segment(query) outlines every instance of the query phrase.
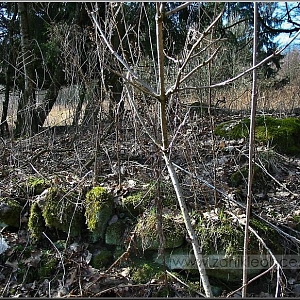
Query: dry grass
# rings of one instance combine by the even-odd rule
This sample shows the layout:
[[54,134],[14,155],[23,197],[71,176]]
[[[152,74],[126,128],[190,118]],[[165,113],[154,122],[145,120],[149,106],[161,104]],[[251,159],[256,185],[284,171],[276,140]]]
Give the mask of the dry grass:
[[71,106],[67,107],[63,105],[57,105],[53,107],[44,124],[44,126],[58,126],[71,125],[72,123],[73,118],[75,110],[75,108]]
[[[295,109],[300,108],[300,88],[296,85],[288,85],[280,89],[269,89],[264,91],[260,90],[258,95],[257,110],[262,111],[274,110],[286,114],[293,113]],[[226,104],[222,104],[223,107],[234,110],[242,110],[246,111],[250,110],[251,96],[251,89],[238,89],[232,88],[225,91],[218,91],[216,94],[216,99],[221,99],[224,95],[226,99]],[[59,104],[54,105],[54,106],[46,120],[44,126],[60,126],[72,124],[73,117],[75,112],[77,99],[74,99],[73,103]],[[16,118],[17,104],[17,99],[12,99],[15,100],[10,103],[8,114],[8,121],[9,125],[13,125]],[[208,102],[199,97],[196,93],[188,95],[185,95],[179,99],[185,103],[191,103],[197,101]],[[2,112],[2,105],[0,108],[0,115]],[[83,108],[83,113],[84,111],[85,105]],[[105,105],[106,109],[107,105]]]

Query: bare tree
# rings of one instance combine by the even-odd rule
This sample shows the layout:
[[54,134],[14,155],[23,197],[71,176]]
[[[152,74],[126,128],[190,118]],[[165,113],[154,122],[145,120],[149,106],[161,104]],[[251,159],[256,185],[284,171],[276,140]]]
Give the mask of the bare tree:
[[29,30],[29,7],[30,3],[18,2],[18,9],[20,17],[20,30],[21,34],[22,56],[23,67],[24,77],[24,86],[23,93],[19,102],[17,123],[16,126],[16,132],[18,136],[23,131],[32,134],[33,131],[36,132],[35,128],[32,128],[36,125],[33,122],[33,112],[35,105],[34,77],[33,59],[32,47]]
[[[121,50],[126,48],[130,50],[130,28],[125,25],[126,30],[123,41],[128,47],[119,46],[119,52],[114,48],[112,40],[105,30],[109,28],[109,24],[102,25],[95,10],[90,14],[99,37],[98,53],[107,53],[101,62],[102,66],[106,68],[123,80],[124,84],[123,95],[140,123],[140,130],[147,134],[154,144],[163,158],[173,185],[181,211],[196,260],[201,280],[206,296],[212,296],[212,292],[203,262],[202,251],[190,218],[189,211],[185,201],[185,196],[177,174],[175,170],[176,165],[172,162],[178,134],[186,121],[186,116],[182,119],[171,135],[168,121],[170,117],[168,108],[173,96],[191,90],[206,89],[225,86],[253,71],[276,55],[280,53],[283,49],[277,51],[258,63],[254,62],[252,67],[233,77],[218,83],[209,82],[201,86],[192,86],[190,78],[198,73],[204,67],[210,65],[217,56],[221,48],[222,42],[220,38],[215,37],[212,33],[223,15],[223,10],[219,12],[207,27],[201,31],[192,26],[187,29],[185,46],[177,57],[171,55],[165,51],[164,25],[167,19],[190,4],[186,3],[172,10],[166,10],[166,3],[160,2],[154,4],[156,9],[155,20],[155,31],[156,41],[152,40],[152,56],[150,63],[154,79],[148,81],[146,76],[139,68],[140,62],[144,59],[143,55],[132,55],[134,51],[140,52],[140,44],[128,54]],[[137,100],[138,93],[149,96],[151,100],[150,105],[159,107],[158,119],[152,118],[158,122],[159,132],[155,131],[144,116]],[[172,77],[167,75],[166,65],[174,70]],[[249,194],[252,188],[249,184]],[[255,112],[255,106],[251,109]],[[139,32],[134,34],[139,36]]]
[[10,99],[10,92],[12,88],[13,84],[13,75],[14,55],[14,42],[13,37],[15,29],[14,27],[14,23],[16,19],[17,15],[17,10],[15,5],[13,14],[11,18],[8,22],[8,36],[6,42],[4,38],[4,42],[6,47],[4,63],[5,83],[5,87],[3,107],[2,111],[0,127],[0,134],[3,135],[7,134],[9,132],[9,128],[7,118],[8,114],[8,110]]
[[178,9],[165,13],[165,3],[156,3],[156,16],[155,14],[157,59],[155,65],[157,69],[157,85],[155,88],[151,87],[140,78],[128,64],[125,60],[125,56],[121,57],[116,51],[105,35],[100,25],[95,12],[91,14],[95,25],[103,41],[104,45],[117,60],[126,70],[127,75],[112,68],[110,69],[124,79],[128,98],[131,105],[138,116],[139,112],[135,103],[133,94],[134,88],[148,94],[158,101],[160,109],[159,114],[161,134],[161,142],[154,138],[146,127],[140,115],[139,118],[144,129],[148,134],[159,149],[164,159],[182,212],[189,237],[191,241],[198,267],[202,284],[205,291],[206,296],[211,297],[212,293],[211,289],[204,265],[203,261],[201,248],[191,222],[189,214],[176,172],[170,158],[171,152],[168,133],[167,116],[167,105],[170,97],[189,76],[195,72],[202,66],[208,63],[216,54],[217,50],[207,59],[203,65],[197,66],[186,74],[184,74],[184,69],[191,58],[195,50],[204,37],[209,33],[223,13],[219,14],[215,21],[208,28],[196,41],[192,48],[187,54],[179,71],[174,83],[169,90],[166,89],[165,66],[164,40],[163,29],[163,23],[165,18],[178,11]]
[[[246,211],[245,234],[244,238],[243,267],[243,283],[242,296],[244,297],[246,296],[248,275],[247,276],[248,268],[248,256],[249,234],[249,226],[251,209],[252,193],[252,189],[254,158],[254,147],[255,119],[256,113],[257,91],[257,69],[253,69],[252,95],[251,108],[250,128],[249,137],[249,158],[248,181],[247,200]],[[254,28],[253,51],[253,66],[255,66],[257,62],[257,45],[258,41],[257,38],[258,34],[257,17],[257,4],[258,3],[254,2]]]

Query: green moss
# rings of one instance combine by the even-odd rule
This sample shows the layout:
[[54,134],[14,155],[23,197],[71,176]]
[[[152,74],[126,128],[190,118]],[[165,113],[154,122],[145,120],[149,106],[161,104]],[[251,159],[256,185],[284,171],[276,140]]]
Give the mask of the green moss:
[[162,180],[151,184],[155,185],[151,191],[149,198],[149,199],[153,199],[157,197],[159,193],[159,196],[163,207],[174,208],[175,210],[178,205],[177,197],[173,186],[169,181],[164,181]]
[[[157,219],[155,213],[152,211],[147,214],[142,216],[138,221],[136,228],[137,246],[145,250],[150,250],[159,249],[161,243],[160,242],[158,233],[157,228]],[[180,246],[183,244],[185,237],[185,229],[183,220],[181,215],[176,215],[172,213],[167,214],[163,214],[162,218],[164,235],[165,237],[165,249],[172,249]]]
[[46,188],[50,187],[50,181],[47,180],[43,178],[31,177],[29,177],[27,181],[27,189],[29,193],[29,195],[38,195],[42,193]]
[[45,226],[45,222],[42,215],[42,212],[37,202],[35,202],[31,205],[30,209],[30,213],[28,223],[28,228],[30,235],[33,240],[33,241],[37,241],[41,239],[42,235],[43,230],[44,232]]
[[59,250],[65,250],[66,248],[67,243],[66,240],[58,240],[54,242],[55,247]]
[[51,228],[55,228],[70,234],[72,236],[76,236],[80,235],[84,223],[83,218],[83,214],[81,205],[77,203],[78,201],[76,193],[68,193],[63,189],[53,187],[49,189],[49,190],[46,196],[44,207],[42,209],[42,214],[44,218],[46,226]]
[[297,224],[296,225],[295,229],[298,231],[300,231],[300,216],[298,215],[294,215],[293,217],[293,221]]
[[18,228],[20,225],[20,216],[22,209],[22,208],[19,203],[15,200],[6,198],[0,198],[0,221],[6,225]]
[[100,269],[107,267],[109,267],[113,262],[113,256],[112,252],[106,249],[102,249],[99,253],[93,256],[91,261],[91,265],[93,268]]
[[105,232],[107,224],[111,217],[113,212],[113,198],[104,187],[95,187],[86,194],[86,209],[85,213],[86,221],[88,228],[92,234],[91,237],[93,242],[94,242],[100,239],[104,239]]
[[17,278],[18,282],[23,283],[31,283],[35,281],[35,280],[39,281],[40,279],[42,282],[45,278],[52,279],[54,274],[57,272],[57,268],[59,261],[57,257],[49,251],[45,251],[39,255],[37,250],[31,247],[27,247],[22,250],[16,250],[16,254],[18,263],[17,274]]
[[[202,249],[203,253],[207,255],[219,254],[223,254],[227,256],[231,256],[240,255],[243,253],[244,230],[238,223],[233,223],[231,218],[228,218],[226,214],[221,209],[217,215],[213,212],[211,217],[205,216],[200,212],[193,212],[193,216],[196,220],[195,230],[199,239]],[[251,246],[251,250],[258,249],[258,242],[254,240]]]
[[148,282],[152,280],[153,279],[159,279],[164,273],[163,267],[158,264],[154,263],[145,262],[141,262],[141,263],[136,265],[133,269],[131,276],[132,280],[137,284],[143,284]]
[[[229,179],[229,186],[239,188],[245,188],[247,187],[248,175],[248,166],[243,166],[238,170],[231,175]],[[268,186],[268,178],[259,166],[254,166],[253,169],[253,190],[254,192],[265,191]]]
[[105,243],[109,245],[123,245],[124,243],[124,232],[126,227],[123,221],[122,220],[118,220],[118,221],[108,226],[106,230],[105,237]]
[[39,280],[40,279],[50,278],[52,279],[54,274],[57,272],[57,268],[59,261],[54,255],[48,252],[44,252],[41,257],[41,258],[37,272]]
[[37,279],[36,269],[30,267],[21,260],[21,261],[18,262],[18,266],[16,274],[17,280],[17,282],[21,283],[22,282],[27,283],[32,282]]
[[[224,211],[221,218],[219,211],[217,215],[213,212],[211,216],[205,215],[198,211],[193,213],[193,218],[198,218],[196,221],[195,230],[199,239],[204,255],[223,254],[229,257],[239,256],[243,254],[244,238],[244,228],[236,222],[232,222],[232,219]],[[278,254],[282,253],[282,248],[278,233],[272,228],[265,223],[256,219],[252,218],[250,220],[250,226],[257,231],[260,236],[266,243],[274,253]],[[253,233],[250,231],[249,236],[250,241],[249,246],[249,254],[260,254],[261,247],[259,242]]]
[[142,201],[144,193],[142,192],[138,192],[123,198],[121,201],[121,205],[119,207],[119,211],[131,216],[137,217],[143,210],[143,205]]
[[275,254],[279,254],[283,253],[284,248],[283,250],[282,242],[280,241],[280,237],[277,231],[264,222],[254,218],[250,218],[250,226],[259,233],[259,234],[263,239],[265,242],[273,252]]
[[[293,117],[282,119],[275,118],[268,116],[258,116],[256,118],[255,137],[256,141],[261,142],[268,145],[273,147],[279,152],[285,154],[296,155],[300,155],[300,141],[299,137],[300,133],[300,119]],[[250,119],[248,118],[237,121],[231,121],[223,123],[217,126],[215,130],[215,134],[227,138],[239,139],[245,137],[246,139],[249,135]]]
[[215,134],[226,138],[238,139],[248,137],[249,135],[250,120],[248,119],[245,119],[241,120],[237,120],[224,122],[215,127]]

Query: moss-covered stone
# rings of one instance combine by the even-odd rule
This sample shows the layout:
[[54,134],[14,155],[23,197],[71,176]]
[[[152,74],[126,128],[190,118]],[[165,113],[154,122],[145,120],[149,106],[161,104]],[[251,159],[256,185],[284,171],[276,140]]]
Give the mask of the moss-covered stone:
[[[292,155],[300,155],[300,141],[299,137],[300,133],[300,122],[299,118],[292,117],[281,119],[268,116],[256,116],[255,137],[256,140],[267,145],[275,148],[280,153]],[[250,119],[246,117],[245,119],[225,122],[219,125],[215,129],[215,134],[227,138],[237,139],[249,137]]]
[[37,272],[38,276],[38,279],[42,279],[51,278],[52,280],[53,275],[57,272],[57,268],[59,261],[59,259],[54,255],[50,253],[45,251],[42,255],[41,258],[38,268]]
[[260,220],[255,218],[251,218],[250,221],[250,225],[253,229],[257,231],[258,233],[263,239],[269,248],[272,250],[274,254],[279,254],[284,253],[284,247],[281,241],[281,239],[279,233],[273,228],[269,226],[264,222]]
[[145,262],[141,261],[140,264],[138,264],[134,266],[132,271],[131,278],[136,284],[143,284],[148,282],[152,280],[153,279],[159,279],[164,273],[163,267],[160,265],[155,263]]
[[[236,222],[232,222],[232,219],[222,210],[203,213],[199,211],[193,213],[193,217],[196,221],[195,230],[197,234],[204,258],[208,259],[209,267],[207,267],[207,274],[212,277],[234,282],[235,281],[240,281],[242,277],[242,262],[244,242],[244,228]],[[251,219],[250,224],[259,234],[273,252],[277,254],[282,253],[282,249],[278,234],[271,228],[262,222],[255,219]],[[256,260],[256,265],[248,268],[248,276],[252,277],[264,270],[265,262],[260,264],[260,260],[264,260],[267,253],[259,243],[259,242],[251,231],[249,237],[250,241],[248,254]]]
[[121,220],[118,220],[118,221],[108,226],[106,230],[105,237],[105,243],[108,245],[123,245],[124,243],[124,232],[126,228],[126,227],[125,223]]
[[28,228],[30,235],[33,240],[34,241],[38,241],[41,239],[42,235],[42,233],[45,229],[45,222],[43,217],[42,212],[37,202],[33,202],[30,208],[30,213],[28,223]]
[[144,193],[142,192],[137,192],[133,194],[126,197],[122,198],[120,205],[119,204],[118,209],[119,213],[123,213],[129,216],[136,217],[143,211],[144,207],[142,201]]
[[50,181],[43,178],[35,177],[30,176],[27,181],[26,183],[26,187],[28,191],[29,195],[38,195],[42,193],[46,188],[50,187],[51,182]]
[[[268,180],[269,181],[270,181],[266,174],[264,173],[260,167],[256,166],[254,166],[253,171],[253,192],[262,192],[266,191],[269,186]],[[229,179],[229,186],[239,188],[245,189],[247,187],[248,179],[248,166],[243,166],[238,170],[231,174],[230,178]]]
[[[193,217],[196,221],[195,230],[202,248],[203,253],[211,255],[216,254],[223,253],[228,256],[237,255],[243,255],[244,231],[242,226],[237,223],[233,223],[231,218],[229,218],[223,210],[216,211],[218,212],[213,211],[204,213],[200,211],[193,211]],[[256,251],[259,247],[258,242],[254,239],[250,249]]]
[[41,208],[43,217],[45,221],[46,226],[60,230],[69,234],[74,237],[80,235],[84,222],[83,210],[81,204],[82,203],[78,203],[78,196],[74,193],[68,193],[66,190],[54,187],[51,187],[46,195],[45,201],[43,201],[43,205]]
[[91,233],[91,238],[94,243],[100,239],[103,240],[105,237],[105,232],[107,224],[111,217],[113,212],[113,207],[114,203],[111,194],[103,187],[95,187],[89,191],[86,195],[86,209],[85,214],[87,227]]
[[[137,246],[144,250],[155,250],[159,249],[161,245],[157,229],[157,220],[156,216],[154,212],[150,212],[139,219],[136,225],[136,230]],[[163,230],[165,238],[165,249],[172,249],[178,247],[182,245],[185,239],[185,229],[183,220],[181,215],[175,215],[175,213],[162,214]]]
[[3,225],[6,225],[18,228],[20,225],[20,216],[22,209],[18,201],[12,199],[4,198],[0,198],[0,220]]
[[113,255],[111,251],[106,249],[101,249],[97,254],[93,255],[91,262],[91,265],[93,268],[100,269],[107,267],[109,267],[113,262]]

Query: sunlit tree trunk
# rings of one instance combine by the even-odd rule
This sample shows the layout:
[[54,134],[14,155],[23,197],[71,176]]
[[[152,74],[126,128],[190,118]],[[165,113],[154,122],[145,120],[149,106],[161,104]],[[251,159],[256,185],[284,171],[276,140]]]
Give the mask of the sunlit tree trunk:
[[[243,263],[243,283],[242,296],[246,298],[247,288],[247,282],[248,278],[247,274],[248,270],[248,256],[249,234],[249,226],[251,209],[252,195],[252,188],[254,157],[254,147],[255,123],[257,92],[257,69],[254,67],[253,74],[252,90],[251,111],[250,127],[249,140],[249,160],[248,183],[247,197],[246,214],[246,219],[244,240]],[[258,15],[257,8],[257,4],[258,3],[254,2],[254,28],[253,51],[253,66],[256,66],[257,47],[258,41],[257,39],[258,33],[257,19]]]
[[166,163],[179,204],[183,215],[186,228],[191,241],[201,280],[206,296],[211,297],[213,296],[210,284],[208,279],[203,261],[202,253],[197,236],[192,225],[188,210],[182,192],[175,170],[168,156],[168,146],[169,148],[168,139],[167,114],[166,107],[168,98],[167,97],[165,87],[164,64],[164,55],[163,51],[164,47],[163,42],[163,29],[164,7],[165,3],[161,2],[156,4],[156,25],[157,45],[159,82],[158,91],[160,106],[160,117],[162,140],[162,145],[163,157]]

